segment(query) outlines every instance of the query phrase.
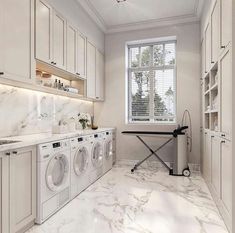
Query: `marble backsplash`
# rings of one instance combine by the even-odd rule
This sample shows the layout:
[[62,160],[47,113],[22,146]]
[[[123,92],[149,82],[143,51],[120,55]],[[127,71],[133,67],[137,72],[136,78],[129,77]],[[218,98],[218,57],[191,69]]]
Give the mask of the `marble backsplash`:
[[0,85],[0,137],[14,136],[21,135],[51,132],[53,124],[57,124],[61,120],[68,119],[72,117],[76,117],[78,113],[88,113],[93,115],[93,103],[88,101],[79,100],[61,96],[58,96],[20,88],[17,88],[5,85]]

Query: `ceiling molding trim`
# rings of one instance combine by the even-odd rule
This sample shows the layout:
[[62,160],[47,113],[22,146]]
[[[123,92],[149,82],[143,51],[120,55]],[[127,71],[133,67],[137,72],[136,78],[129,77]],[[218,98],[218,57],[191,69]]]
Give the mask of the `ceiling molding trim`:
[[194,12],[191,14],[184,15],[165,18],[160,19],[143,21],[134,23],[117,25],[111,26],[108,27],[105,23],[103,18],[102,17],[97,11],[93,5],[89,0],[77,0],[77,1],[81,6],[93,20],[102,31],[106,34],[110,34],[114,33],[121,32],[151,28],[163,26],[168,26],[180,24],[190,23],[195,22],[199,22],[203,10],[204,2],[203,0],[197,0],[195,1]]
[[76,1],[85,11],[90,17],[104,33],[107,31],[107,26],[106,26],[104,21],[102,17],[100,15],[96,10],[92,4],[91,4],[89,0],[76,0]]
[[141,22],[128,24],[120,25],[109,27],[107,29],[106,34],[110,34],[114,33],[130,31],[136,30],[140,30],[152,28],[165,26],[169,26],[181,24],[192,23],[198,22],[201,20],[195,15],[193,14],[191,15],[176,17],[165,18],[160,20],[154,20]]

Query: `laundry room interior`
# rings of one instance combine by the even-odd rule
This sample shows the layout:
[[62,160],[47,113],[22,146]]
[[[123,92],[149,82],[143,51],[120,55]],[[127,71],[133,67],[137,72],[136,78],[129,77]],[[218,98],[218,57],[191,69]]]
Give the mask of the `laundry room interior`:
[[235,160],[234,125],[235,113],[235,78],[235,0],[41,0],[0,0],[0,233],[192,233],[235,233]]

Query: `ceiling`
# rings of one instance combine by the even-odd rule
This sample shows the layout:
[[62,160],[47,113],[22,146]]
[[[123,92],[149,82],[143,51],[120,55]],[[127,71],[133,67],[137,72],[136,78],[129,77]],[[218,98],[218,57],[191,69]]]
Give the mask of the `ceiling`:
[[104,32],[109,33],[151,27],[162,25],[181,23],[197,21],[201,18],[200,17],[204,2],[204,0],[127,0],[118,4],[116,0],[77,0],[80,4],[100,27]]

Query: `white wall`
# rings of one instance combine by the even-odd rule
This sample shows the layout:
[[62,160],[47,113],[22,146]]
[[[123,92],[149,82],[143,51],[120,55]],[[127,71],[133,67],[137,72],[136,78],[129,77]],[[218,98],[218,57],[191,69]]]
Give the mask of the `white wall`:
[[[125,118],[125,45],[128,40],[129,41],[170,36],[177,36],[177,118],[180,123],[185,108],[191,112],[193,125],[193,150],[190,156],[190,162],[200,164],[200,27],[198,22],[193,24],[181,25],[134,31],[107,35],[105,40],[106,62],[106,81],[105,102],[95,104],[95,116],[96,120],[100,126],[113,126],[117,127],[117,155],[118,159],[139,159],[148,153],[136,138],[122,135],[121,132],[124,130],[171,130],[176,126],[169,126],[155,125],[141,126],[125,125]],[[153,138],[156,147],[160,140],[154,139]]]
[[48,0],[48,4],[49,3],[58,11],[63,15],[67,17],[65,18],[78,27],[79,30],[86,36],[87,36],[90,41],[94,44],[103,52],[104,50],[104,34],[88,15],[78,3],[76,0]]

